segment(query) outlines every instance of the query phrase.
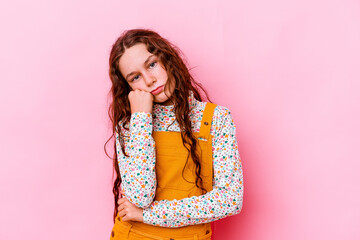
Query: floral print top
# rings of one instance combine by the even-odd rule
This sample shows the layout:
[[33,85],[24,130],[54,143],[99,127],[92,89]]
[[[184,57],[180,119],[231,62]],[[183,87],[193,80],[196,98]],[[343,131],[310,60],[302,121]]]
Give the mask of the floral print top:
[[[180,131],[173,109],[173,105],[168,106],[153,104],[153,114],[146,112],[136,112],[132,114],[127,130],[121,126],[120,130],[124,137],[125,152],[129,157],[125,156],[122,152],[118,133],[116,131],[116,143],[119,165],[122,181],[121,187],[127,199],[137,206],[143,208],[143,217],[144,223],[166,227],[178,227],[211,222],[240,212],[242,208],[243,196],[243,177],[242,166],[236,138],[236,129],[230,111],[225,107],[217,105],[214,111],[210,133],[212,135],[213,163],[214,174],[212,191],[200,196],[195,196],[178,200],[168,200],[154,201],[156,186],[155,159],[155,144],[151,131]],[[189,103],[191,109],[190,116],[193,132],[200,132],[201,121],[206,103],[196,100],[192,92],[190,92]]]

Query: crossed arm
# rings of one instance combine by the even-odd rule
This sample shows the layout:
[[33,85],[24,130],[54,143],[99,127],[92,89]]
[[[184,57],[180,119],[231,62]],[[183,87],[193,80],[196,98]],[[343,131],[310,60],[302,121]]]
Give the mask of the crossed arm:
[[195,196],[178,200],[168,200],[154,201],[156,186],[155,163],[155,144],[151,135],[152,129],[152,118],[151,114],[143,112],[138,112],[131,115],[129,137],[125,139],[125,149],[129,157],[125,157],[121,151],[118,136],[117,140],[119,163],[122,180],[122,190],[125,191],[125,198],[120,200],[128,205],[128,210],[139,213],[142,211],[142,218],[138,216],[139,219],[145,223],[165,227],[178,227],[210,222],[232,215],[237,214],[241,211],[243,199],[243,178],[242,167],[236,139],[236,131],[234,123],[229,110],[225,107],[217,106],[215,110],[211,129],[211,133],[213,137],[213,165],[214,169],[213,190],[201,196]]

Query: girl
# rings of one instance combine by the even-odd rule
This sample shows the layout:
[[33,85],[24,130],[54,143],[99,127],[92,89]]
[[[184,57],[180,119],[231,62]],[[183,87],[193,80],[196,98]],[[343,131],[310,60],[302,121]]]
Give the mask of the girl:
[[124,32],[113,44],[109,60],[109,73],[112,84],[111,90],[113,99],[109,111],[115,137],[114,167],[117,174],[113,189],[115,198],[114,223],[110,239],[211,239],[211,222],[240,212],[242,208],[243,190],[243,180],[242,168],[235,134],[236,130],[229,109],[203,100],[199,92],[200,88],[209,100],[207,93],[193,78],[180,55],[181,51],[175,46],[155,32],[144,29],[133,29]]

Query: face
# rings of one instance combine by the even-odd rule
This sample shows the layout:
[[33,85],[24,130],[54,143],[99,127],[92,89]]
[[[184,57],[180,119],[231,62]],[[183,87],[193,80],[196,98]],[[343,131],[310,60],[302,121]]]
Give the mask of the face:
[[174,90],[174,86],[165,87],[169,77],[164,67],[157,56],[147,51],[145,44],[140,43],[126,49],[124,53],[119,60],[119,68],[122,75],[130,86],[132,90],[137,90],[135,89],[146,91],[152,93],[154,97],[154,102],[159,103],[166,105],[172,104],[169,99],[168,96],[170,97]]

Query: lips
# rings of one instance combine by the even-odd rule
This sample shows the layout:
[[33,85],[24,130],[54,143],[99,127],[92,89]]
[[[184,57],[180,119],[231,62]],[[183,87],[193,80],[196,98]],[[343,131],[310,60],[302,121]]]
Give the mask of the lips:
[[156,95],[160,93],[163,89],[164,85],[163,85],[161,86],[160,86],[152,91],[150,92],[154,95]]

